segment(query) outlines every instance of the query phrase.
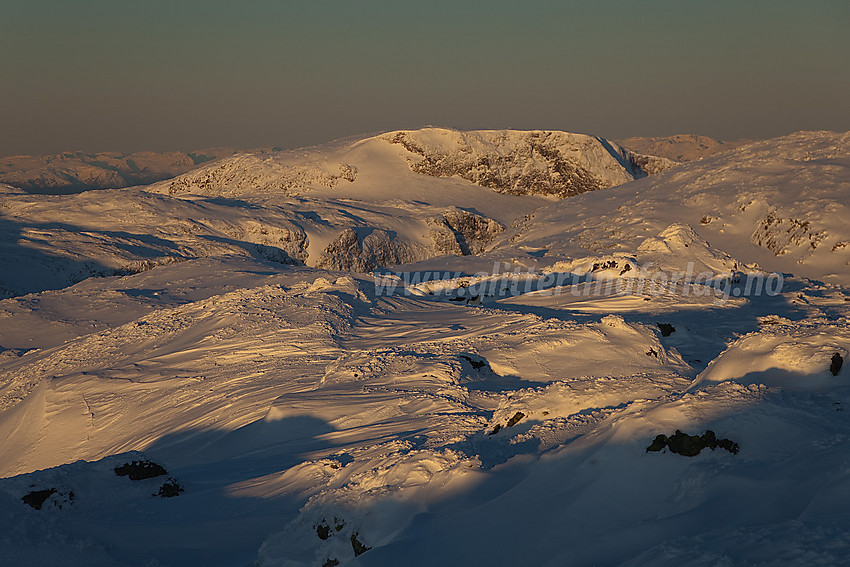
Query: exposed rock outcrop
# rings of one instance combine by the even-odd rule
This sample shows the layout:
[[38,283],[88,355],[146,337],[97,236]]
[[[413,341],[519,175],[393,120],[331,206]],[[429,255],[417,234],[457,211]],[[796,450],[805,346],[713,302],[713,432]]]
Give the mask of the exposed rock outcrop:
[[402,237],[392,231],[369,227],[346,228],[325,248],[316,264],[318,268],[361,272],[371,272],[376,268],[413,262],[444,254],[467,255],[479,253],[497,235],[505,228],[495,220],[457,208],[451,208],[437,216],[425,219],[425,224],[431,227],[428,234],[432,242],[430,247]]
[[668,323],[658,323],[656,324],[659,329],[663,337],[667,337],[671,335],[676,330],[674,326]]
[[423,251],[418,250],[413,244],[401,241],[391,236],[387,231],[378,229],[358,229],[369,233],[364,235],[353,228],[345,228],[337,238],[326,247],[316,265],[319,268],[360,272],[372,272],[376,267],[395,265],[418,260],[423,256]]
[[131,480],[141,480],[158,476],[166,475],[167,471],[160,465],[154,462],[147,460],[133,460],[135,461],[125,463],[121,465],[114,467],[115,474],[119,476],[126,476]]
[[495,220],[457,208],[450,208],[437,217],[430,218],[427,223],[435,227],[430,230],[430,236],[434,243],[434,247],[437,253],[442,254],[470,255],[480,253],[489,242],[504,230],[503,226]]
[[705,448],[709,448],[713,450],[719,447],[724,449],[733,454],[737,454],[739,450],[738,444],[728,439],[717,439],[716,434],[711,430],[707,430],[702,436],[694,435],[689,435],[677,430],[674,435],[668,437],[662,434],[657,435],[645,452],[660,452],[666,447],[673,453],[685,456],[696,456]]
[[831,359],[830,364],[830,371],[833,376],[837,376],[841,369],[844,361],[842,356],[838,353],[834,353]]
[[794,248],[805,246],[807,249],[815,250],[827,234],[825,230],[816,230],[809,221],[803,221],[792,218],[780,218],[774,213],[769,213],[760,220],[751,236],[751,240],[754,244],[766,248],[778,256],[786,254]]

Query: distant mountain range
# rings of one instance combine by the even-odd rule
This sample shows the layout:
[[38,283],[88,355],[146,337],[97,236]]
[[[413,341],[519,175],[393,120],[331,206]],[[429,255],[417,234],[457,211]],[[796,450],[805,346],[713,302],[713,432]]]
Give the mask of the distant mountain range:
[[[0,158],[0,181],[32,193],[67,194],[95,189],[116,188],[149,184],[175,177],[244,150],[226,147],[219,147],[186,152],[177,151],[167,152],[142,151],[129,154],[117,152],[88,153],[77,151],[38,156],[22,155]],[[666,137],[644,138],[636,137],[613,142],[612,148],[628,161],[627,154],[632,156],[633,164],[650,172],[656,172],[646,159],[639,165],[637,154],[664,158],[677,162],[693,160],[736,147],[746,141],[722,142],[705,136],[689,135],[677,135]],[[436,174],[440,169],[444,175],[450,169],[460,175],[475,175],[483,184],[489,181],[482,178],[481,164],[465,163],[450,163],[443,157],[430,156],[431,161],[426,160],[422,167]],[[509,138],[524,135],[517,131],[490,131],[490,134],[478,133],[478,144],[489,145],[493,148],[505,145]],[[541,151],[562,133],[551,132],[546,134],[538,133],[537,140],[526,140],[526,152],[537,142],[538,158],[546,159]],[[419,134],[390,133],[396,137],[395,142],[413,149],[423,134]],[[463,144],[469,145],[471,133],[464,133],[456,142],[458,151]],[[517,187],[530,181],[528,176],[519,175],[511,181]],[[276,148],[265,148],[258,150],[244,151],[255,155],[274,152]],[[496,156],[490,155],[481,157],[490,160]],[[515,162],[523,156],[517,155],[512,158]],[[658,169],[659,160],[651,160]],[[493,177],[488,183],[499,183]],[[500,136],[505,138],[500,142],[496,139]]]
[[661,137],[635,137],[617,140],[619,144],[633,151],[644,154],[662,157],[678,162],[684,162],[696,160],[721,152],[735,148],[752,142],[753,140],[743,139],[735,141],[721,141],[705,136],[689,134]]
[[77,151],[58,154],[35,156],[22,155],[0,158],[0,181],[33,193],[58,194],[69,194],[93,189],[116,188],[152,183],[187,172],[207,162],[233,155],[237,150],[230,148],[209,148],[192,152],[160,152],[144,151],[128,154],[115,152],[86,153]]

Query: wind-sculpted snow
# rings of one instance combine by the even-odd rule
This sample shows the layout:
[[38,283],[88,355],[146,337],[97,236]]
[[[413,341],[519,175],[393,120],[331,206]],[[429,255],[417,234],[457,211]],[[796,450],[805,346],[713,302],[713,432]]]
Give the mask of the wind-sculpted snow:
[[[40,320],[28,314],[30,327],[41,343],[0,365],[3,474],[31,473],[0,482],[0,496],[7,499],[4,533],[36,513],[50,517],[54,537],[70,544],[72,557],[87,557],[94,565],[129,564],[138,558],[201,556],[211,565],[256,561],[263,566],[343,564],[361,556],[377,562],[420,559],[450,565],[499,560],[492,554],[493,538],[523,541],[528,549],[507,552],[510,561],[539,563],[561,554],[564,537],[576,550],[569,555],[579,564],[629,559],[666,541],[676,517],[675,537],[701,537],[710,527],[705,518],[745,525],[747,516],[776,500],[772,490],[738,489],[732,479],[751,478],[768,466],[772,482],[811,507],[811,531],[843,512],[800,478],[812,473],[840,493],[842,462],[832,451],[844,451],[849,431],[840,416],[847,398],[846,372],[829,373],[831,355],[848,356],[846,325],[850,294],[795,279],[786,296],[741,298],[722,306],[658,295],[624,306],[619,295],[585,297],[569,308],[559,296],[522,292],[475,307],[455,304],[438,294],[376,296],[371,280],[234,256],[219,264],[202,258],[44,294]],[[184,491],[171,502],[102,474],[133,449],[177,477]],[[677,431],[713,431],[740,446],[738,454],[707,450],[695,457],[644,451],[653,438]],[[620,274],[638,270],[632,258],[611,257],[553,265],[555,271]],[[658,254],[706,250],[688,227],[674,226],[655,241]],[[82,324],[62,342],[50,338],[58,322],[90,313],[92,333]],[[4,557],[25,557],[25,547],[44,541],[37,531],[4,542]],[[1,301],[3,321],[25,316],[34,297]],[[20,500],[30,490],[54,490],[45,508],[35,511]],[[590,535],[565,532],[557,527],[585,520],[588,505],[594,510]],[[791,512],[758,515],[762,526],[786,522]],[[128,538],[109,521],[146,532],[147,538]],[[3,325],[0,340],[17,348],[15,330]],[[819,472],[800,466],[790,454],[803,454]],[[766,358],[754,366],[746,362],[748,352]],[[503,519],[537,517],[534,526]],[[37,471],[81,459],[94,462]],[[696,383],[693,377],[717,356]],[[246,520],[257,529],[239,531]]]
[[0,298],[69,286],[91,277],[108,277],[137,273],[158,266],[200,257],[233,254],[253,256],[281,263],[300,262],[307,259],[308,237],[297,221],[300,217],[290,210],[254,208],[238,202],[177,200],[132,189],[89,192],[78,195],[50,196],[19,194],[7,196],[2,203],[0,257]]
[[352,203],[302,199],[276,203],[218,199],[176,199],[135,190],[107,191],[70,196],[33,196],[22,193],[9,195],[4,202],[0,230],[5,236],[0,264],[7,266],[0,274],[0,298],[69,286],[90,277],[106,277],[140,272],[161,265],[201,257],[235,254],[253,256],[280,263],[302,262],[332,269],[369,272],[379,267],[415,262],[443,254],[478,254],[504,229],[500,223],[483,215],[454,207],[442,209],[419,204],[402,213],[385,205],[365,206]]
[[[846,384],[849,372],[841,373],[842,365],[835,365],[832,361],[845,359],[850,351],[850,326],[847,321],[835,322],[823,320],[802,324],[776,318],[762,318],[760,322],[761,328],[736,340],[699,375],[697,384],[734,380],[745,384],[760,383],[792,390],[829,390],[837,384]],[[836,373],[830,372],[831,364]]]
[[[739,148],[623,185],[576,195],[565,201],[501,193],[459,177],[424,176],[409,167],[462,142],[473,154],[498,147],[486,134],[430,129],[414,136],[428,152],[419,155],[381,137],[271,155],[266,165],[246,159],[257,178],[207,176],[211,184],[169,196],[165,187],[38,197],[2,187],[3,283],[15,296],[0,300],[0,544],[0,564],[113,566],[202,564],[207,566],[482,565],[671,565],[842,564],[850,545],[847,456],[850,446],[850,291],[848,283],[848,135],[804,132]],[[133,461],[156,463],[157,477],[135,480],[114,473]],[[262,184],[301,171],[300,183],[283,189]],[[342,162],[357,169],[353,179],[328,180]],[[87,266],[99,276],[77,281]]]
[[[8,417],[11,408],[28,415],[30,404],[46,404],[57,409],[56,421],[36,419],[24,436],[43,440],[33,447],[9,442],[2,448],[2,460],[11,467],[36,469],[46,466],[59,455],[78,454],[77,445],[63,445],[59,427],[90,438],[104,434],[108,444],[148,444],[177,424],[163,418],[167,407],[175,409],[178,422],[198,428],[224,419],[228,426],[263,416],[277,393],[262,367],[268,363],[297,370],[308,381],[299,386],[295,374],[287,373],[283,389],[305,387],[314,382],[311,373],[331,361],[337,338],[349,330],[358,301],[369,302],[352,279],[343,277],[334,283],[323,278],[288,289],[278,284],[238,290],[172,308],[155,310],[133,321],[96,333],[88,334],[48,350],[29,353],[0,370],[0,406]],[[235,374],[254,376],[244,390],[233,381],[242,395],[263,397],[267,404],[222,414],[219,410],[227,405],[227,387],[215,380],[229,381]],[[89,443],[85,458],[98,458],[105,448]],[[192,397],[193,417],[183,413],[186,396]],[[18,428],[12,421],[4,421],[2,427]],[[345,299],[338,294],[352,294]]]
[[[542,205],[538,199],[496,195],[482,203],[478,193],[491,191],[476,188],[468,195],[458,196],[453,187],[436,182],[439,195],[430,203],[418,199],[419,189],[362,199],[331,199],[321,195],[268,198],[264,189],[250,178],[239,177],[240,168],[230,171],[239,182],[233,190],[245,198],[209,197],[178,198],[135,189],[111,190],[64,196],[35,196],[9,189],[4,199],[0,221],[4,253],[0,258],[0,298],[69,286],[90,277],[121,275],[141,271],[161,264],[224,254],[250,255],[281,263],[299,262],[334,269],[368,272],[377,268],[414,262],[445,254],[478,254],[503,230],[503,224],[478,209],[511,221],[514,213]],[[239,155],[233,160],[214,166],[213,171],[246,163],[257,158]],[[332,190],[338,178],[321,178],[324,189]],[[174,182],[188,183],[192,176]],[[354,181],[352,170],[347,184]],[[407,171],[408,177],[421,177]]]

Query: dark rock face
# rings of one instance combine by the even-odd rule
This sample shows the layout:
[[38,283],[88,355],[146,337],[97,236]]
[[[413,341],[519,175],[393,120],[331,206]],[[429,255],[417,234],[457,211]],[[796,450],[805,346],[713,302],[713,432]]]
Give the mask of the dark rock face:
[[118,466],[114,468],[116,475],[121,476],[128,476],[130,480],[140,480],[159,476],[166,475],[167,471],[161,466],[149,460],[138,460]]
[[[168,474],[166,470],[160,465],[148,460],[136,460],[119,466],[114,469],[115,473],[120,476],[127,476],[131,480],[142,480],[162,476]],[[168,477],[154,496],[168,498],[179,496],[184,490],[175,477]]]
[[657,327],[658,327],[663,337],[667,337],[671,335],[676,330],[674,326],[670,324],[664,323],[657,323]]
[[[505,428],[509,428],[514,426],[519,423],[522,419],[526,417],[526,414],[518,410],[506,423]],[[503,428],[501,424],[497,423],[489,433],[490,436],[495,435],[500,432]]]
[[260,244],[254,244],[253,249],[257,256],[269,261],[287,265],[299,264],[299,262],[291,257],[282,249],[271,246]]
[[50,501],[50,507],[55,507],[62,510],[63,505],[69,505],[74,502],[75,496],[74,491],[61,492],[55,488],[48,488],[50,489],[36,490],[32,491],[23,496],[21,500],[26,504],[37,510],[41,510],[44,505],[54,495],[58,495]]
[[657,452],[663,450],[667,445],[667,439],[666,435],[658,434],[651,444],[646,450],[648,452]]
[[839,353],[835,353],[832,357],[830,365],[830,372],[834,375],[832,376],[837,376],[841,369],[843,365],[843,358]]
[[702,436],[694,435],[689,435],[677,430],[674,435],[668,437],[662,434],[656,436],[651,445],[647,447],[646,452],[655,452],[662,451],[665,447],[669,448],[670,452],[686,456],[696,456],[705,448],[709,448],[713,450],[719,447],[728,451],[733,454],[737,454],[739,450],[738,444],[728,439],[717,439],[715,433],[708,429]]
[[368,227],[346,228],[326,247],[316,265],[318,268],[366,273],[381,267],[408,263],[443,254],[467,255],[480,253],[493,238],[504,230],[503,226],[495,220],[477,214],[452,207],[438,216],[425,219],[426,223],[432,227],[429,234],[434,246],[421,245],[401,238],[392,231]]
[[[645,175],[655,175],[668,169],[672,166],[669,161],[660,156],[647,155],[627,150],[625,154],[628,160],[635,170],[641,172]],[[640,174],[636,177],[642,177]]]
[[517,411],[512,417],[511,417],[507,423],[507,427],[511,427],[517,424],[521,419],[525,417],[525,413]]
[[355,557],[360,555],[373,548],[363,545],[363,543],[358,540],[359,535],[358,531],[351,534],[350,539],[354,553]]
[[479,370],[487,366],[486,360],[479,360],[467,355],[459,355],[459,357],[467,361],[474,369]]
[[751,242],[768,249],[777,256],[783,255],[798,247],[804,247],[808,249],[815,250],[827,234],[825,230],[816,230],[810,221],[803,221],[792,218],[780,218],[771,212],[759,221],[751,236]]
[[617,263],[614,259],[602,262],[594,263],[592,266],[591,271],[593,272],[615,268],[619,265]]
[[435,227],[430,233],[436,252],[442,254],[470,255],[482,252],[487,244],[500,233],[504,230],[504,226],[492,219],[454,207],[445,211],[442,215],[428,219],[428,223]]
[[237,240],[253,243],[256,254],[270,261],[287,264],[295,264],[306,261],[308,257],[307,249],[309,245],[309,239],[304,231],[295,227],[288,228],[279,226],[270,226],[267,225],[248,229],[234,228],[229,230],[226,226],[221,230]]
[[322,540],[328,540],[331,536],[331,527],[325,522],[316,525],[317,534],[318,538]]
[[184,490],[184,489],[175,478],[169,477],[165,483],[160,487],[158,493],[155,495],[164,498],[169,498],[179,496]]
[[335,270],[361,272],[365,273],[373,271],[376,267],[401,264],[418,259],[413,249],[404,242],[400,242],[384,230],[374,229],[367,235],[361,239],[357,231],[351,228],[347,228],[341,232],[337,238],[327,246],[317,264],[319,268]]
[[22,497],[22,501],[37,510],[41,509],[45,501],[52,495],[58,491],[54,488],[32,491]]

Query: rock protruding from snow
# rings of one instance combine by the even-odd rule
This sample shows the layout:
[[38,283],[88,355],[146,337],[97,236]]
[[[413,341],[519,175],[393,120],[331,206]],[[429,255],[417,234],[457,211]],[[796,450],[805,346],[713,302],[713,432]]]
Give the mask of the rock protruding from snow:
[[483,251],[485,247],[493,238],[504,230],[503,226],[495,220],[467,211],[454,207],[445,211],[441,215],[429,219],[427,223],[435,227],[430,230],[430,235],[437,253],[463,255],[477,254]]
[[315,266],[326,269],[362,272],[370,272],[378,268],[419,261],[438,255],[467,255],[480,253],[493,238],[504,230],[504,226],[494,220],[475,213],[452,207],[439,215],[425,219],[426,226],[430,227],[428,234],[432,243],[417,241],[393,231],[372,227],[345,228],[322,252]]
[[833,376],[837,376],[841,369],[843,365],[844,360],[840,353],[836,353],[832,357],[830,361],[830,371]]
[[[640,154],[599,137],[556,131],[518,131],[510,130],[460,131],[442,128],[426,128],[418,130],[389,132],[378,136],[335,142],[311,148],[273,152],[259,151],[239,154],[190,172],[175,179],[155,184],[150,190],[171,195],[227,196],[267,194],[291,195],[336,189],[342,181],[357,182],[355,194],[374,192],[376,179],[399,174],[397,168],[440,178],[457,177],[504,194],[517,195],[549,195],[563,198],[586,192],[610,187],[670,169],[676,163],[663,157]],[[347,188],[330,193],[347,193]],[[360,182],[361,171],[367,182]]]
[[387,231],[379,229],[372,229],[365,235],[352,228],[346,228],[326,247],[317,263],[317,267],[327,269],[361,272],[372,272],[376,267],[395,265],[418,260],[422,254],[418,254],[419,250],[413,244],[391,237]]
[[471,182],[506,194],[525,195],[533,194],[554,195],[563,198],[594,190],[603,189],[668,169],[674,163],[667,159],[636,154],[598,137],[554,131],[520,131],[502,130],[466,132],[434,128],[412,131],[399,131],[385,134],[383,138],[404,148],[409,154],[410,168],[417,173],[439,177],[458,176]]
[[675,434],[668,437],[663,434],[659,434],[647,448],[645,452],[659,452],[668,447],[670,452],[684,456],[692,457],[698,455],[704,448],[709,448],[713,451],[717,448],[725,449],[733,454],[737,454],[739,450],[738,444],[728,439],[717,439],[716,435],[712,430],[708,430],[701,435],[691,435],[684,433],[680,430],[676,430]]
[[152,461],[145,459],[135,460],[130,462],[126,462],[118,466],[114,467],[114,471],[117,476],[126,476],[131,480],[140,480],[159,476],[166,475],[167,471],[160,465]]
[[76,195],[54,195],[5,194],[0,222],[0,299],[69,286],[91,277],[121,276],[143,272],[161,266],[197,258],[235,254],[249,256],[283,264],[299,263],[308,260],[309,236],[302,226],[309,227],[313,225],[297,212],[277,206],[264,207],[226,200],[201,200],[176,199],[131,188],[127,189],[91,191]]
[[814,230],[811,221],[803,221],[793,218],[778,218],[775,213],[771,211],[758,222],[750,240],[755,244],[766,248],[778,256],[786,254],[792,249],[803,247],[815,250],[827,234],[825,230]]

